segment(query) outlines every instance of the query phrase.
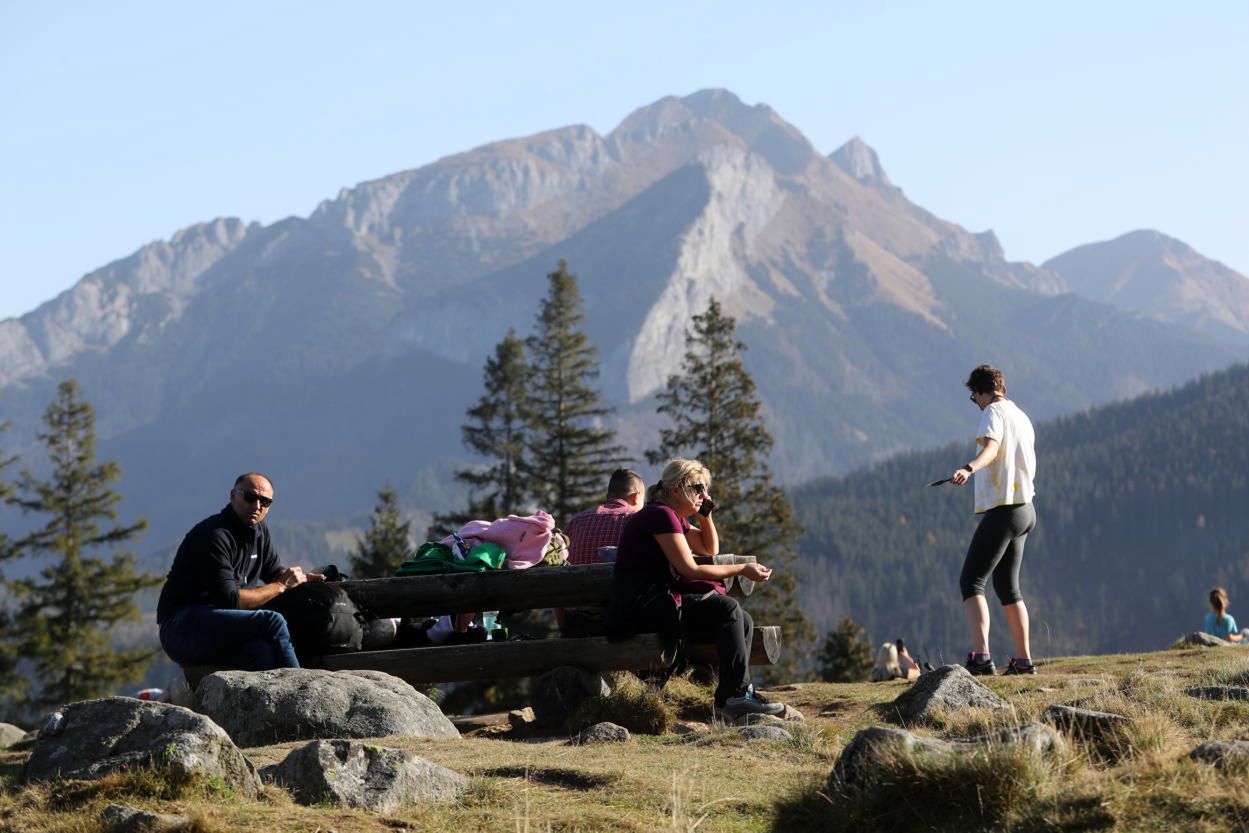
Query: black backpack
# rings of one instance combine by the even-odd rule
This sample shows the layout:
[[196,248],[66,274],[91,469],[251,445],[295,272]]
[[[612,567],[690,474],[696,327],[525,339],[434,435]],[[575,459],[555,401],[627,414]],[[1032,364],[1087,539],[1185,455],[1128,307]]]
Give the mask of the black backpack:
[[295,650],[302,665],[324,654],[360,651],[364,634],[365,618],[345,591],[338,584],[324,581],[308,581],[286,591],[265,604],[264,608],[281,613],[286,620]]

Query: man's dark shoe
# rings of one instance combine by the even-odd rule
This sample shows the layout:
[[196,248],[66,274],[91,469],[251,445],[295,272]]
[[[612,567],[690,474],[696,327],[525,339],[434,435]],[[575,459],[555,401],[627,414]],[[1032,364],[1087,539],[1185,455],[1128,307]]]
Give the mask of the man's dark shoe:
[[996,672],[996,668],[991,658],[987,658],[982,662],[975,662],[974,655],[969,653],[967,660],[964,667],[974,676],[993,676]]
[[1003,675],[1037,675],[1036,666],[1029,661],[1012,658],[1005,670]]

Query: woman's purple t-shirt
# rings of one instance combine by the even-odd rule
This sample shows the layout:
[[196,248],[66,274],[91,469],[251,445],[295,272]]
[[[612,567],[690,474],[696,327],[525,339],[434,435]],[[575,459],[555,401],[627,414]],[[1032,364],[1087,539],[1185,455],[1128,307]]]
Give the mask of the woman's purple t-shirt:
[[617,569],[655,572],[664,576],[665,582],[669,574],[669,562],[655,536],[666,534],[683,534],[690,529],[690,524],[666,504],[650,503],[632,515],[623,530],[618,544],[616,561]]
[[675,573],[655,536],[666,534],[686,534],[692,527],[686,519],[679,517],[671,507],[660,503],[649,503],[631,517],[622,532],[617,551],[616,569],[652,573],[656,582],[667,584],[676,603],[680,606],[682,593],[702,594],[709,591],[725,594],[723,582],[683,579]]

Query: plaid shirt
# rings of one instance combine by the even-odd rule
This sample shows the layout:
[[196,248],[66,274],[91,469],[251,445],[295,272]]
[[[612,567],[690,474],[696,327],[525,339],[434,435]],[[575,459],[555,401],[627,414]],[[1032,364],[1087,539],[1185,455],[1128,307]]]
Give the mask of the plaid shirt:
[[598,564],[598,548],[606,546],[616,546],[626,523],[637,510],[622,499],[612,499],[596,507],[580,512],[569,521],[567,531],[570,541],[569,564]]

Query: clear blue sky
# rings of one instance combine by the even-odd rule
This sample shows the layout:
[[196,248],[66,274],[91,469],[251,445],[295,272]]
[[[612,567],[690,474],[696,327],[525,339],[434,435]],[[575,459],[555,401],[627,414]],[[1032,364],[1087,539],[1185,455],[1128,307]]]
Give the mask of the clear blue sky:
[[578,122],[606,133],[633,109],[666,95],[724,86],[752,103],[767,102],[827,153],[857,133],[876,148],[889,175],[917,203],[974,231],[996,229],[1010,258],[1038,262],[1075,246],[1148,226],[1174,236],[1243,273],[1249,273],[1245,201],[1249,180],[1249,2],[949,3],[633,2],[621,5],[574,2],[395,2],[35,3],[0,1],[0,319],[29,311],[99,266],[190,224],[225,215],[266,222],[308,212],[339,189],[492,141]]

